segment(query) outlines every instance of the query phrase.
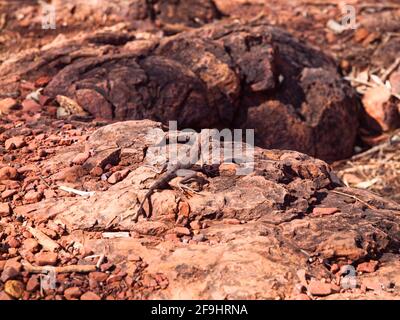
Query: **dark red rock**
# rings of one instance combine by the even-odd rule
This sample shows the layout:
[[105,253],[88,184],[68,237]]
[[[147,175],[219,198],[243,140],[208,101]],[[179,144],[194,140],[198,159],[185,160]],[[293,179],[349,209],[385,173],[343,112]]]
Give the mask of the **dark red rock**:
[[4,266],[0,279],[1,281],[5,282],[16,277],[20,274],[22,267],[21,263],[14,259],[9,259],[11,260],[7,260]]
[[29,279],[26,285],[26,290],[30,292],[33,292],[39,289],[40,285],[40,280],[38,275],[32,275]]
[[109,276],[109,275],[103,272],[92,272],[90,273],[89,274],[89,278],[92,279],[97,282],[105,282]]
[[34,203],[39,202],[42,198],[43,194],[40,192],[35,191],[31,190],[24,195],[24,199],[26,203]]
[[56,265],[58,258],[58,257],[57,253],[51,252],[43,252],[45,251],[38,253],[35,255],[35,259],[36,263],[40,266],[44,266],[48,265],[52,266]]
[[311,280],[307,287],[308,292],[312,295],[319,296],[323,296],[330,295],[332,292],[331,284],[322,282],[321,281]]
[[0,291],[0,301],[13,300],[13,298],[3,291]]
[[96,293],[92,292],[85,292],[80,298],[80,300],[101,300],[101,299]]
[[175,226],[174,231],[177,236],[183,236],[187,235],[185,236],[191,235],[191,233],[189,229],[185,227],[176,227]]
[[320,216],[331,215],[336,213],[340,211],[340,209],[336,208],[330,208],[316,207],[315,209],[314,207],[312,214],[316,216]]
[[358,264],[357,269],[358,272],[367,273],[371,273],[376,271],[378,267],[379,263],[379,261],[376,261],[372,260],[368,262],[365,262]]
[[18,173],[16,169],[12,167],[6,166],[0,169],[0,180],[11,180],[16,178]]
[[80,288],[78,287],[73,287],[66,289],[64,292],[64,297],[68,300],[75,300],[80,298],[82,294],[82,292]]
[[36,102],[36,101],[29,99],[25,99],[22,103],[22,109],[24,112],[37,113],[41,111],[42,109],[41,105]]

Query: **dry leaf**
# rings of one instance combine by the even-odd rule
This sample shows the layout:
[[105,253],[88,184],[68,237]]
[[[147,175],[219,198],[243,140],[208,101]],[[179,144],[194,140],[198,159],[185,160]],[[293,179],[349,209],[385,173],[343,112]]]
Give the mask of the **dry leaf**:
[[364,189],[368,189],[369,188],[379,181],[379,178],[375,178],[373,179],[361,182],[355,185],[356,188]]

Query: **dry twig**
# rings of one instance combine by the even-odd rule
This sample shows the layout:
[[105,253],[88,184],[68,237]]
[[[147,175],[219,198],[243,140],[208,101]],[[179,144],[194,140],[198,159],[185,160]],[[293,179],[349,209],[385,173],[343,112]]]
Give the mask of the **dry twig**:
[[334,190],[332,192],[340,195],[348,197],[360,202],[361,203],[365,205],[371,209],[377,209],[366,202],[354,195],[349,194],[342,192]]
[[59,186],[59,189],[66,192],[78,195],[84,197],[89,197],[95,194],[95,192],[88,192],[79,190],[65,186]]
[[35,228],[29,227],[27,227],[28,231],[37,239],[39,243],[45,250],[52,251],[52,252],[57,250],[60,249],[60,245],[49,237],[39,230]]
[[400,64],[400,57],[398,57],[392,64],[384,73],[381,78],[384,83],[389,77],[397,68]]
[[57,267],[47,266],[34,266],[27,262],[22,262],[23,266],[26,271],[30,273],[42,273],[46,274],[52,271],[58,274],[59,273],[75,273],[73,272],[82,273],[88,273],[96,271],[97,269],[96,265],[70,265]]

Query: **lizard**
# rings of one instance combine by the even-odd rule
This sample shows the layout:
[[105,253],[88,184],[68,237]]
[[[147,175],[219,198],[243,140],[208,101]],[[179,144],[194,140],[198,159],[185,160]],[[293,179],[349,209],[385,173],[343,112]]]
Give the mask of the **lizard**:
[[196,177],[196,173],[189,169],[193,168],[196,163],[201,152],[202,133],[195,133],[195,139],[193,144],[190,148],[189,155],[185,155],[185,157],[178,158],[175,162],[169,162],[164,165],[161,171],[162,175],[151,185],[149,189],[140,203],[139,208],[135,213],[126,216],[120,221],[123,221],[131,217],[133,221],[137,222],[140,215],[148,217],[145,212],[143,207],[147,199],[149,202],[151,195],[158,189],[163,189],[168,185],[170,181],[179,176],[183,176],[183,180],[179,183],[183,183],[191,179]]

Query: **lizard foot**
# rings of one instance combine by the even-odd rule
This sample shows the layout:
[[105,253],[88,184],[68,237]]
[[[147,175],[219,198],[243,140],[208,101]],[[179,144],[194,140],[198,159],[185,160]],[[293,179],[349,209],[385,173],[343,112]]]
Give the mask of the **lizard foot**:
[[195,194],[200,195],[200,193],[192,188],[183,184],[179,183],[178,182],[178,187],[182,193],[189,195],[191,197],[192,197],[194,193]]

